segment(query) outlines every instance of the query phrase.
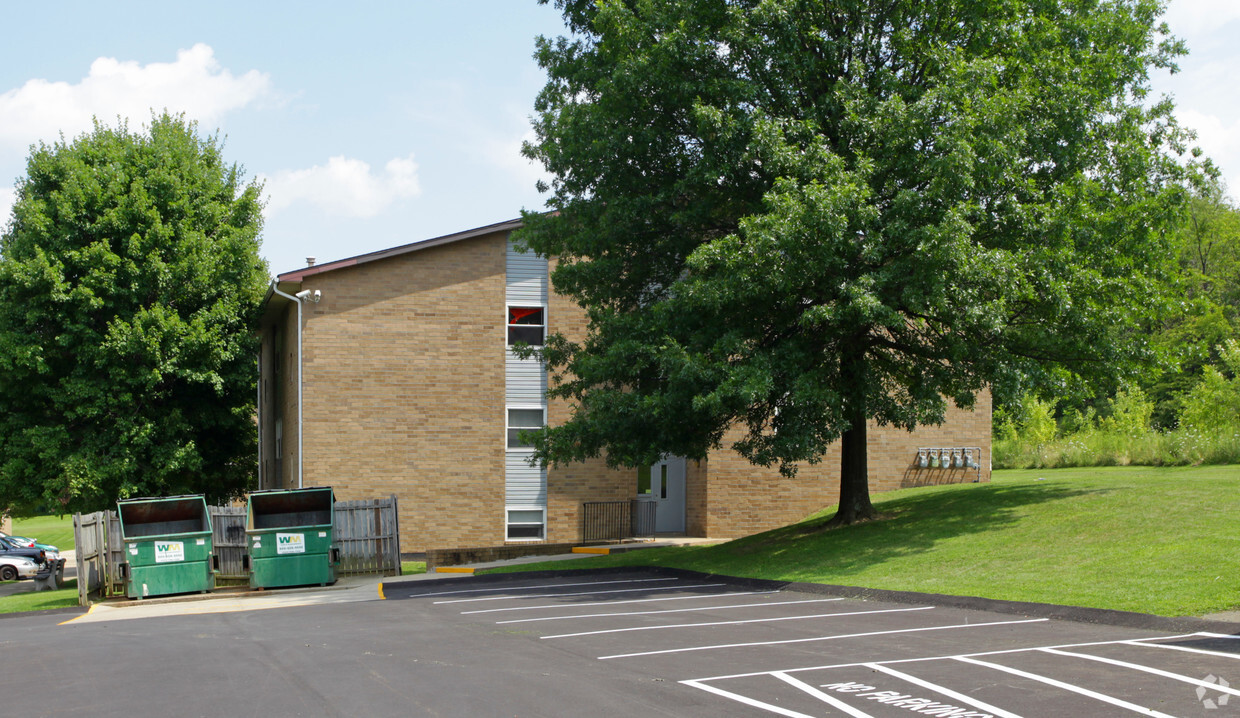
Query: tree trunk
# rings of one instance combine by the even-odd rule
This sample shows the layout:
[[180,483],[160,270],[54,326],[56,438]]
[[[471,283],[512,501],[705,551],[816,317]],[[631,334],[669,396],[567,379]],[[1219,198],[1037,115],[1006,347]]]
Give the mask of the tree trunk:
[[847,525],[874,518],[877,515],[869,497],[867,451],[867,429],[863,414],[852,429],[844,432],[841,439],[841,469],[839,505],[836,515],[828,523],[829,527]]
[[841,359],[841,378],[851,387],[857,390],[857,395],[848,398],[847,412],[851,428],[843,432],[841,439],[841,469],[839,503],[837,513],[827,524],[828,528],[856,523],[874,518],[877,514],[870,500],[868,482],[867,437],[867,418],[865,408],[865,359],[863,355]]

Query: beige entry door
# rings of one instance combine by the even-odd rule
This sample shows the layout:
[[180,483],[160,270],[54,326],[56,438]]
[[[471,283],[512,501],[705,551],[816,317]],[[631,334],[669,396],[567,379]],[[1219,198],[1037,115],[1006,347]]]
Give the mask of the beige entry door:
[[684,533],[686,524],[686,463],[683,457],[669,457],[651,466],[651,498],[656,503],[655,516],[655,532],[660,533]]

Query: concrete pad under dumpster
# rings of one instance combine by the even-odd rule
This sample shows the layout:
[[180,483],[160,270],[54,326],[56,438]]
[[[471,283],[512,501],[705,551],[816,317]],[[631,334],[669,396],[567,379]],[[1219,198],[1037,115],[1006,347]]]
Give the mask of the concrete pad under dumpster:
[[335,583],[339,560],[338,551],[334,546],[334,492],[329,486],[302,489],[261,491],[250,494],[248,501],[246,533],[248,546],[247,562],[251,588],[264,588]]
[[123,562],[119,566],[128,597],[139,599],[151,596],[210,591],[215,585],[214,562],[211,519],[204,497],[196,495],[161,498],[148,498],[119,501],[117,505],[122,538]]

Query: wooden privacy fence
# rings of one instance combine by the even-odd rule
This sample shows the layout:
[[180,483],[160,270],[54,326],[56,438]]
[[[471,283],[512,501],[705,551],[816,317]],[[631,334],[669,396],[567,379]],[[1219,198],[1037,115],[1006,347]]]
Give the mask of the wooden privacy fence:
[[399,530],[396,496],[383,499],[348,501],[338,501],[335,505],[334,539],[340,550],[340,561],[339,572],[343,574],[359,574],[376,573],[400,575],[400,564]]
[[[333,538],[340,551],[341,561],[337,575],[375,574],[400,575],[399,526],[397,516],[397,500],[394,495],[387,498],[336,502]],[[77,557],[79,604],[88,606],[91,596],[102,598],[125,595],[124,587],[119,568],[126,554],[116,511],[74,515],[74,529]],[[216,575],[220,586],[245,584],[250,576],[243,566],[243,557],[247,551],[247,509],[243,506],[210,506],[209,510],[213,529],[213,551],[219,558],[219,570]]]
[[243,565],[243,557],[247,550],[247,536],[246,532],[247,510],[245,506],[216,506],[209,509],[211,515],[213,550],[219,561],[219,568],[216,575],[217,585],[248,584],[249,575]]
[[107,551],[106,534],[107,512],[97,512],[89,515],[74,514],[74,529],[79,605],[85,606],[89,605],[89,594],[96,592],[105,581],[104,577],[107,563]]

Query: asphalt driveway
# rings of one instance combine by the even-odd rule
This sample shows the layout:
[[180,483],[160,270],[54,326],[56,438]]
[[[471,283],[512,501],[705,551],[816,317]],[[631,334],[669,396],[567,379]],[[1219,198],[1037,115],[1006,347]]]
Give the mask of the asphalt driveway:
[[1240,707],[1240,651],[1240,626],[1186,622],[1148,627],[1089,624],[1025,612],[982,610],[917,600],[859,600],[816,591],[665,572],[625,571],[388,582],[362,600],[250,610],[157,617],[134,620],[72,620],[72,615],[30,615],[0,620],[0,644],[9,660],[51,680],[4,693],[0,714],[19,716],[660,716],[997,716],[1226,715]]

